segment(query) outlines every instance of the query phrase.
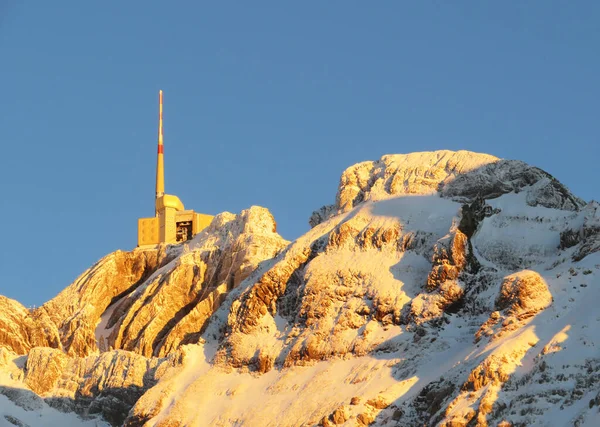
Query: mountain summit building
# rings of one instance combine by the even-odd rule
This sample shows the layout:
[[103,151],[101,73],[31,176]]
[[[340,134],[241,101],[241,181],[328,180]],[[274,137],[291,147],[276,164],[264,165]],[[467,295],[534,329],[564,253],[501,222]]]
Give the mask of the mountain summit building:
[[173,243],[184,242],[190,239],[210,224],[213,216],[197,213],[192,210],[185,210],[184,205],[177,196],[164,193],[164,156],[163,133],[163,97],[162,89],[159,93],[159,123],[156,180],[155,213],[155,217],[138,219],[138,246],[151,245],[162,243]]

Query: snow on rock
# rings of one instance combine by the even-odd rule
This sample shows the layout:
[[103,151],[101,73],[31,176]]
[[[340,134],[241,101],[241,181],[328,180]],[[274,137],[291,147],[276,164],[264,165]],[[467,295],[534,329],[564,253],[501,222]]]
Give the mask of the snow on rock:
[[499,294],[496,301],[496,309],[503,310],[506,314],[518,316],[533,314],[548,307],[552,301],[552,296],[546,284],[543,279],[537,272],[531,271],[523,271],[511,275],[504,279],[501,286]]
[[477,197],[492,199],[508,193],[526,191],[526,204],[533,207],[538,206],[558,209],[576,211],[584,206],[585,202],[572,194],[567,188],[546,172],[523,162],[514,160],[498,160],[462,174],[458,175],[453,179],[443,183],[440,192],[444,197],[462,197],[470,199]]
[[53,389],[56,383],[62,375],[67,362],[68,358],[61,350],[41,347],[36,347],[31,350],[28,355],[25,367],[25,383],[40,396]]
[[[158,384],[151,395],[170,395],[173,384],[185,377],[188,384],[177,392],[177,403],[164,402],[151,413],[144,412],[149,402],[143,398],[134,409],[130,421],[144,419],[150,426],[176,421],[194,425],[333,425],[335,419],[345,419],[353,425],[450,425],[518,423],[532,424],[542,413],[526,395],[537,386],[529,375],[547,368],[543,361],[544,345],[554,334],[563,343],[560,333],[571,320],[569,314],[578,310],[575,296],[597,282],[598,258],[584,258],[595,270],[572,266],[569,258],[581,248],[577,245],[561,249],[561,233],[576,224],[583,225],[590,209],[544,172],[521,163],[474,156],[474,163],[444,167],[426,181],[415,171],[405,173],[391,187],[395,169],[373,172],[373,164],[357,164],[342,180],[337,215],[328,207],[322,209],[313,229],[244,281],[219,309],[204,335],[209,342],[220,345],[214,357],[203,356],[202,368],[174,368],[173,377]],[[563,398],[565,388],[558,386],[558,401],[550,391],[541,395],[552,405],[559,401],[568,408],[563,425],[592,419],[587,407],[577,404],[579,397]],[[566,357],[574,363],[572,378],[576,380],[588,369],[591,360],[576,347]],[[474,335],[490,319],[498,322],[493,339],[474,344]],[[579,271],[586,279],[579,287],[565,287]],[[581,397],[594,392],[591,381],[581,385]],[[506,396],[517,396],[519,409],[512,409]],[[505,392],[517,382],[527,384],[524,390]],[[352,369],[332,370],[346,363],[355,363]],[[195,401],[201,390],[214,396]],[[310,386],[301,378],[305,375],[318,385]],[[259,404],[251,396],[270,396]],[[293,385],[283,385],[290,376],[297,379]],[[194,416],[186,401],[195,402]],[[600,342],[588,337],[584,345]],[[468,153],[459,153],[454,158],[465,158]],[[432,157],[454,156],[445,152]],[[325,380],[316,371],[326,371]]]
[[386,155],[377,161],[369,161],[356,164],[345,170],[341,177],[335,204],[323,207],[313,213],[309,221],[313,227],[337,213],[349,211],[358,204],[368,200],[381,200],[395,195],[440,193],[443,197],[455,198],[465,201],[471,201],[478,197],[488,199],[512,192],[516,192],[526,188],[528,205],[571,210],[580,210],[586,203],[572,194],[550,174],[520,161],[499,159],[491,155],[464,151],[434,151],[395,155]]
[[4,313],[0,318],[0,343],[24,355],[33,346],[46,346],[60,349],[73,356],[85,356],[114,348],[131,350],[147,356],[165,354],[176,349],[182,342],[196,339],[204,324],[230,290],[234,288],[263,261],[271,258],[288,243],[277,234],[275,220],[265,208],[253,207],[237,215],[226,213],[218,215],[209,227],[188,244],[175,246],[162,245],[154,249],[136,249],[130,252],[117,251],[104,257],[52,300],[37,309],[29,311],[17,302],[0,296],[0,307]]
[[[81,427],[108,427],[111,425],[100,419],[96,418],[85,420],[72,413],[64,413],[51,407],[43,402],[32,392],[24,389],[0,386],[0,427],[39,427],[48,426]],[[39,404],[33,407],[23,402],[35,402]]]
[[[61,410],[54,408],[52,404],[41,397],[28,386],[29,382],[23,383],[25,366],[27,356],[19,356],[12,351],[5,348],[0,348],[0,426],[29,426],[33,427],[50,425],[63,426],[93,426],[98,427],[109,426],[109,424],[100,418],[99,414],[86,414],[86,420],[73,413],[65,413]],[[40,381],[39,386],[44,387],[49,383],[44,379],[43,370],[48,365],[60,365],[67,357],[61,351],[60,354],[53,353],[59,350],[45,349],[52,351],[52,358],[46,358],[41,371],[34,374]],[[55,360],[58,355],[59,360]],[[54,371],[50,375],[54,375]]]
[[135,250],[131,252],[117,251],[106,256],[85,272],[71,285],[66,288],[54,298],[35,311],[47,314],[59,331],[62,347],[68,355],[85,356],[99,351],[96,340],[95,328],[102,314],[112,303],[123,295],[131,292],[143,283],[153,271],[176,255],[165,245],[156,250]]
[[494,340],[507,332],[517,329],[522,325],[523,320],[530,318],[542,310],[546,309],[552,302],[552,296],[545,281],[537,272],[526,270],[507,276],[503,281],[495,303],[495,311],[490,314],[490,318],[485,322],[476,334],[477,342],[484,336],[492,336]]
[[579,261],[589,254],[596,252],[600,250],[600,204],[596,201],[591,202],[585,207],[584,212],[585,213],[582,227],[577,232],[578,238],[574,243],[582,242],[576,253],[572,256],[574,261]]
[[231,305],[226,327],[227,336],[216,358],[234,366],[267,371],[273,368],[342,356],[348,354],[363,355],[375,348],[385,338],[384,328],[400,324],[402,311],[424,284],[431,266],[428,258],[435,242],[447,233],[460,210],[460,204],[434,196],[411,196],[403,199],[388,200],[378,204],[361,204],[350,214],[336,217],[320,225],[291,245],[273,261],[272,266],[241,285],[241,294]]
[[[271,214],[265,208],[253,207],[238,215],[224,213],[217,216],[211,225],[191,242],[176,246],[161,245],[156,249],[137,249],[131,252],[118,251],[103,258],[55,298],[36,310],[29,311],[16,302],[3,297],[0,302],[5,309],[1,318],[0,349],[28,355],[17,377],[54,406],[81,414],[101,412],[112,424],[119,425],[133,404],[158,377],[154,374],[161,359],[143,357],[174,355],[181,343],[197,341],[205,323],[229,293],[262,262],[273,257],[289,243],[276,234],[276,224]],[[131,350],[136,353],[109,351],[115,348]]]
[[201,233],[189,244],[184,246],[182,253],[164,268],[155,272],[143,285],[117,302],[113,312],[106,326],[113,329],[106,342],[109,347],[134,351],[147,356],[163,356],[177,349],[181,344],[197,342],[207,321],[230,291],[238,286],[260,263],[273,257],[289,243],[276,233],[276,224],[272,215],[265,208],[253,207],[237,215],[226,213],[217,215],[210,226]]
[[[311,217],[311,230],[290,244],[277,235],[274,219],[266,209],[253,207],[237,215],[220,213],[209,227],[187,244],[110,255],[39,310],[28,311],[14,301],[0,301],[0,379],[39,398],[9,396],[35,406],[34,412],[47,404],[86,416],[100,414],[113,425],[269,426],[336,425],[418,426],[515,425],[597,425],[600,404],[599,301],[600,297],[600,223],[596,201],[586,205],[550,175],[527,164],[477,153],[442,151],[389,156],[352,166],[343,173],[335,205],[325,206]],[[31,338],[39,331],[51,344]]]
[[134,353],[117,350],[86,357],[70,357],[58,349],[36,347],[31,350],[28,356],[19,357],[13,352],[5,352],[0,363],[0,394],[5,394],[17,405],[26,405],[26,410],[40,410],[45,404],[64,412],[74,412],[85,418],[96,418],[100,415],[112,425],[121,425],[135,402],[150,388],[154,385],[167,369],[180,363],[180,357],[176,351],[168,358],[153,358],[149,359]]
[[385,155],[378,161],[360,163],[349,168],[342,174],[337,197],[337,207],[343,211],[348,211],[361,202],[368,200],[379,200],[393,195],[414,194],[431,194],[437,192],[441,184],[453,180],[458,175],[474,171],[485,165],[500,160],[492,156],[485,154],[477,154],[464,151],[455,152],[447,151],[413,153],[404,155]]

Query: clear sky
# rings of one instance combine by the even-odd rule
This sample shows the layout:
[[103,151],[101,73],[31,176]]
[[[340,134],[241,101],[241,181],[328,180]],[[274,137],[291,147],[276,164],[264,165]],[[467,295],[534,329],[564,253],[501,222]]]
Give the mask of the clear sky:
[[158,89],[164,90],[166,191],[179,196],[187,207],[212,215],[224,211],[238,212],[254,204],[269,207],[283,236],[291,240],[307,231],[310,212],[334,200],[339,177],[344,168],[363,160],[375,160],[385,154],[442,149],[466,149],[524,161],[549,171],[584,199],[600,199],[597,173],[600,156],[600,2],[596,1],[484,1],[394,1],[262,1],[242,2],[162,1],[0,0],[0,77],[2,81],[0,179],[2,183],[0,265],[0,293],[30,306],[50,299],[102,256],[117,249],[130,250],[136,246],[136,218],[153,215]]

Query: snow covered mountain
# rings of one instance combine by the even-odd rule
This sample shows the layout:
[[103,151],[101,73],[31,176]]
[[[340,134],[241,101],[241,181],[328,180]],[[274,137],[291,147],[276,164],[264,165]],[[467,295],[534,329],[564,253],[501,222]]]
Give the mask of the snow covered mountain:
[[524,163],[471,152],[438,151],[389,156],[351,166],[342,175],[335,203],[315,211],[309,220],[313,229],[292,243],[279,237],[273,217],[265,208],[253,207],[237,215],[220,213],[210,226],[187,244],[109,254],[48,303],[32,311],[12,300],[0,296],[0,425],[39,425],[58,424],[150,426],[333,426],[600,425],[600,309],[600,215],[598,202],[584,203],[548,173]]

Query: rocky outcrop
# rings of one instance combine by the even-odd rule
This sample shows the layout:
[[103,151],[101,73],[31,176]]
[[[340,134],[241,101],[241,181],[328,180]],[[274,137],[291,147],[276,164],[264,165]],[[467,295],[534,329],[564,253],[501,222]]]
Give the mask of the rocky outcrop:
[[463,202],[471,202],[478,198],[485,199],[492,199],[508,193],[526,190],[527,205],[577,211],[584,206],[585,202],[571,193],[566,187],[545,171],[520,161],[500,159],[490,155],[463,151],[454,152],[442,150],[433,152],[422,152],[398,155],[386,155],[379,160],[359,163],[346,169],[341,176],[335,204],[323,207],[312,214],[309,223],[313,227],[338,213],[347,212],[359,204],[369,200],[374,201],[401,195],[438,193],[443,197],[453,198]]
[[550,306],[553,300],[552,296],[545,281],[537,272],[525,270],[508,276],[503,280],[495,304],[495,310],[491,313],[489,318],[480,328],[474,337],[476,342],[486,336],[496,339],[505,334],[520,327],[524,321]]
[[60,348],[61,345],[57,328],[50,320],[44,311],[35,311],[29,310],[16,301],[0,295],[0,346],[3,346],[19,354],[26,354],[33,346],[47,346]]
[[271,214],[265,208],[253,207],[237,215],[226,213],[218,215],[210,226],[175,260],[148,280],[143,286],[116,302],[106,326],[111,331],[107,338],[108,347],[125,349],[147,356],[163,356],[173,351],[181,344],[197,342],[208,320],[220,305],[228,293],[239,286],[242,281],[264,261],[272,258],[289,243],[276,234],[276,224]]
[[477,273],[481,267],[473,252],[473,245],[470,239],[475,233],[480,222],[498,212],[485,203],[483,199],[477,198],[470,204],[466,204],[462,206],[459,220],[455,222],[448,235],[436,242],[431,260],[432,268],[428,276],[424,292],[418,295],[412,300],[408,311],[403,314],[405,323],[413,322],[419,324],[440,318],[445,312],[455,313],[461,309],[464,304],[464,300],[467,282],[464,275],[472,275]]
[[[114,425],[120,425],[133,404],[159,378],[164,359],[150,357],[176,357],[178,348],[184,344],[198,341],[208,320],[218,308],[230,291],[234,289],[263,262],[277,255],[288,243],[277,234],[274,218],[265,208],[253,207],[238,215],[223,213],[217,216],[209,227],[191,242],[176,246],[163,245],[155,249],[139,249],[129,252],[118,251],[103,258],[55,298],[36,310],[28,310],[15,301],[0,296],[0,303],[3,313],[0,319],[0,348],[4,352],[29,353],[26,364],[19,368],[12,367],[15,377],[41,396],[52,406],[64,411],[74,411],[83,415],[101,414]],[[132,350],[126,352],[112,349]]]
[[[506,402],[498,401],[497,397],[501,389],[509,382],[514,371],[515,365],[520,363],[527,351],[527,347],[517,347],[511,351],[500,354],[492,354],[486,357],[470,371],[458,394],[450,401],[446,403],[442,416],[438,417],[444,420],[440,425],[446,426],[463,425],[475,425],[483,427],[487,427],[489,419],[493,412],[497,414],[495,418],[504,421],[500,415],[507,406]],[[468,395],[474,403],[471,407],[466,407],[461,404]]]
[[72,411],[86,417],[100,414],[113,425],[121,425],[131,408],[144,392],[155,384],[168,367],[180,362],[176,352],[169,359],[148,359],[135,353],[116,350],[84,358],[67,356],[59,350],[48,348],[33,348],[27,358],[25,370],[25,384],[38,395],[43,397],[48,404],[62,411]]
[[457,227],[447,236],[436,243],[432,260],[432,268],[427,278],[425,286],[425,292],[419,294],[411,301],[409,310],[403,317],[405,323],[414,322],[418,324],[438,318],[442,315],[444,311],[461,300],[464,293],[464,285],[459,281],[459,277],[466,265],[468,247],[467,238]]
[[[171,389],[167,392],[159,386],[151,389],[140,397],[131,411],[122,423],[123,426],[130,427],[140,427],[146,425],[148,421],[157,415],[163,408],[168,407],[169,401],[173,402],[172,397],[168,393],[175,391]],[[155,370],[152,379],[153,382],[161,377],[170,378],[177,378],[176,373],[185,371],[185,365],[193,365],[199,361],[199,354],[200,346],[193,346],[182,346],[175,352],[169,355],[165,362],[161,363]],[[168,425],[172,421],[165,420],[163,425]],[[178,382],[177,386],[182,390],[182,384]],[[184,380],[189,382],[191,378],[184,378]],[[177,426],[180,420],[174,421]]]
[[70,286],[65,289],[56,297],[36,310],[35,314],[39,313],[48,316],[58,329],[63,350],[69,355],[78,356],[85,356],[98,351],[95,332],[96,326],[101,316],[112,303],[134,290],[139,286],[158,268],[168,262],[176,256],[177,251],[162,245],[158,250],[136,250],[129,252],[117,251],[105,257],[84,273]]
[[[441,235],[412,228],[393,218],[371,216],[369,209],[365,208],[346,218],[316,227],[308,236],[292,244],[272,263],[271,267],[240,287],[245,290],[231,303],[227,324],[222,326],[226,331],[226,337],[217,358],[222,363],[235,367],[265,372],[275,367],[300,365],[350,354],[364,355],[381,343],[382,330],[392,325],[400,325],[403,308],[409,301],[415,275],[424,282],[430,265],[424,257],[431,253],[433,244]],[[380,266],[377,270],[372,269],[373,263]],[[446,218],[449,227],[453,218]]]
[[39,395],[43,395],[54,388],[57,382],[61,377],[69,358],[60,350],[41,347],[36,347],[29,352],[25,368],[25,382],[29,388]]
[[72,356],[84,356],[114,348],[134,351],[147,356],[162,356],[177,349],[179,345],[197,341],[206,322],[222,302],[227,293],[239,285],[260,263],[273,257],[288,243],[276,233],[276,224],[271,214],[265,208],[253,207],[237,215],[224,213],[217,216],[211,225],[190,244],[175,246],[164,245],[154,249],[137,249],[130,252],[116,251],[99,261],[56,297],[36,310],[28,310],[15,301],[0,296],[0,304],[6,314],[0,318],[0,344],[24,355],[34,346],[57,348]]
[[[445,151],[392,156],[350,167],[342,175],[336,203],[312,214],[310,231],[291,244],[278,236],[274,219],[265,208],[252,207],[238,215],[220,213],[208,228],[186,244],[111,254],[100,261],[60,295],[37,310],[28,310],[11,300],[0,300],[0,376],[30,389],[54,407],[88,416],[100,414],[114,425],[234,425],[344,425],[350,422],[365,425],[492,425],[507,421],[525,425],[539,415],[521,385],[533,390],[553,375],[556,383],[545,396],[544,408],[573,405],[584,396],[590,396],[590,409],[597,405],[595,386],[600,368],[596,354],[595,315],[583,316],[577,311],[590,312],[596,299],[600,225],[595,202],[585,206],[550,175],[526,164],[474,153]],[[578,360],[568,369],[565,357]],[[578,392],[566,395],[574,383]],[[562,384],[561,368],[569,379]]]
[[472,201],[476,198],[492,199],[508,193],[526,191],[526,203],[530,206],[539,206],[564,210],[576,211],[582,208],[585,204],[583,200],[575,196],[563,185],[548,173],[536,167],[531,166],[523,162],[514,160],[497,160],[457,176],[453,179],[442,183],[439,190],[442,197],[465,198]]
[[451,182],[459,176],[477,170],[487,164],[496,163],[499,159],[493,156],[463,151],[454,152],[450,151],[437,151],[414,153],[403,155],[387,155],[374,162],[363,162],[346,169],[341,177],[336,202],[337,208],[344,212],[348,211],[358,204],[368,200],[379,200],[386,197],[410,194],[428,194],[435,193],[446,183]]
[[578,240],[581,244],[573,256],[573,261],[580,261],[588,255],[600,251],[600,205],[597,201],[592,201],[584,208],[584,218],[583,225],[577,232]]
[[148,359],[132,352],[118,351],[105,352],[100,355],[84,357],[70,357],[60,350],[44,347],[35,347],[25,356],[19,356],[4,348],[0,350],[0,379],[8,373],[12,379],[8,386],[0,386],[0,393],[6,396],[12,402],[28,411],[44,411],[46,404],[63,412],[75,412],[84,419],[92,420],[100,416],[114,426],[121,426],[129,411],[139,398],[158,381],[167,370],[181,363],[182,357],[180,352],[174,352],[167,358],[154,358]]
[[309,219],[309,224],[312,228],[325,221],[337,213],[337,205],[327,205],[320,208],[312,213]]
[[548,307],[552,302],[552,296],[543,278],[537,272],[531,271],[524,271],[508,276],[502,283],[496,302],[496,309],[502,311],[508,315],[520,316],[534,314]]

